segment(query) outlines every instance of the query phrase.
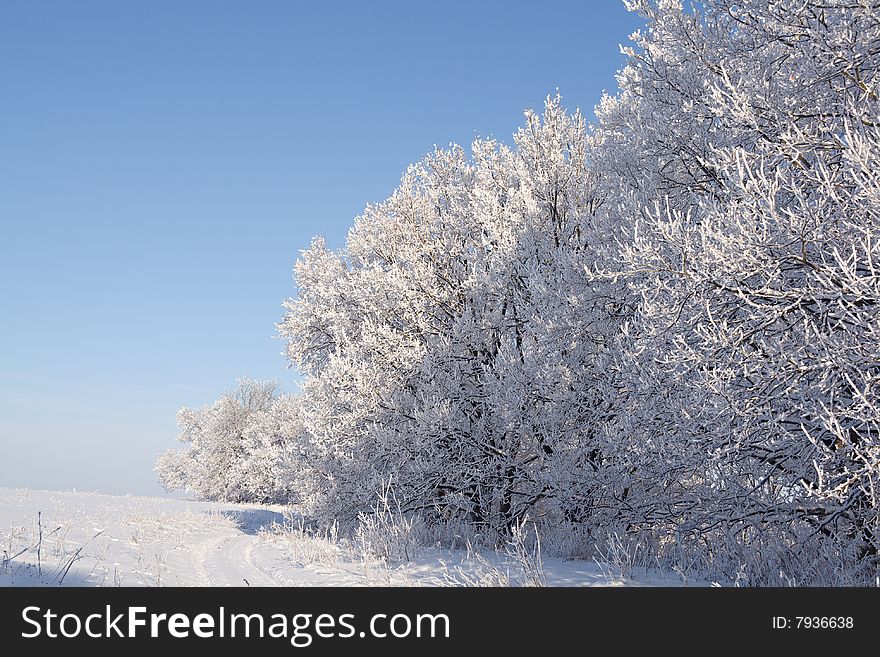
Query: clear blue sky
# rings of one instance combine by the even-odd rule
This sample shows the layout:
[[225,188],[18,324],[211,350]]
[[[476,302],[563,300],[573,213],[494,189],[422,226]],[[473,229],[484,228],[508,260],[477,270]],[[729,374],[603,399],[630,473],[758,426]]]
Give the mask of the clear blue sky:
[[544,2],[353,2],[89,1],[4,0],[0,5],[0,427],[0,485],[142,494],[159,493],[152,467],[158,451],[175,444],[177,408],[210,403],[241,376],[278,379],[285,389],[295,390],[296,374],[287,369],[275,331],[283,299],[296,293],[290,272],[298,253],[319,232],[337,246],[366,203],[380,201],[394,189],[405,166],[438,145],[492,135],[508,142],[527,107],[538,107],[558,86],[568,107],[591,111],[604,89],[615,90],[614,73],[623,61],[617,46],[641,23],[616,0],[548,0]]

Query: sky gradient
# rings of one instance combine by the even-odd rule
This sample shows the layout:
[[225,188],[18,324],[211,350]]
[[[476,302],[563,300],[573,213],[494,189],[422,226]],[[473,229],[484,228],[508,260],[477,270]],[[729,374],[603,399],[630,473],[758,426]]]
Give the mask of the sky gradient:
[[243,376],[278,380],[284,389],[295,391],[297,378],[286,366],[275,331],[283,299],[295,293],[291,267],[316,233],[338,247],[365,204],[382,200],[394,190],[405,167],[437,146],[490,135],[508,143],[528,107],[540,108],[546,95],[559,89],[568,108],[582,107],[589,117],[603,90],[615,91],[614,73],[624,61],[617,48],[642,23],[616,0],[525,2],[382,2],[58,1],[5,0],[0,6],[0,313],[0,486],[96,490],[112,493],[158,494],[153,465],[158,452],[175,444],[177,408],[210,403]]

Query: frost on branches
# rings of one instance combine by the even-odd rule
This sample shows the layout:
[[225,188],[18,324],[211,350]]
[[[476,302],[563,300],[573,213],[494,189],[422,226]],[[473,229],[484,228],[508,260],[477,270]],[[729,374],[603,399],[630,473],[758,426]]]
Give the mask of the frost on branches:
[[633,368],[633,389],[641,391],[628,439],[651,447],[637,467],[663,486],[629,512],[633,523],[659,531],[723,570],[739,562],[739,576],[753,582],[872,582],[877,574],[880,465],[880,317],[880,166],[878,71],[880,64],[880,12],[872,3],[790,1],[706,2],[704,14],[684,13],[678,1],[630,3],[649,19],[649,31],[639,35],[620,78],[622,93],[601,103],[596,163],[618,182],[611,189],[620,223],[628,227],[617,269],[639,299],[639,312],[628,327],[631,343],[617,358]]
[[535,508],[550,513],[587,513],[597,464],[602,457],[601,418],[609,412],[605,379],[599,370],[619,301],[607,292],[608,284],[592,284],[583,265],[608,239],[596,223],[597,199],[588,167],[586,126],[581,115],[567,116],[558,99],[549,99],[543,117],[530,113],[512,148],[485,139],[474,142],[470,158],[458,147],[437,151],[407,170],[398,190],[385,202],[368,208],[351,231],[344,249],[332,253],[319,238],[296,265],[299,298],[287,302],[287,314],[278,329],[287,340],[289,360],[308,376],[302,410],[318,459],[313,468],[316,511],[348,518],[359,512],[390,475],[407,510],[438,518],[462,518],[475,525],[504,530]]

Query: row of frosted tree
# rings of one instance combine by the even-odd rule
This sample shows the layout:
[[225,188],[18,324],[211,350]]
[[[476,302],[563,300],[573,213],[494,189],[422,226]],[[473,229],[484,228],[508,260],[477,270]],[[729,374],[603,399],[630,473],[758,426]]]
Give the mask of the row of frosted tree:
[[297,290],[278,328],[291,363],[306,376],[300,395],[280,395],[272,385],[249,382],[201,411],[182,410],[179,419],[187,449],[162,455],[158,468],[164,482],[210,499],[294,502],[315,518],[346,520],[365,510],[389,479],[404,509],[434,523],[453,520],[502,534],[527,516],[547,528],[575,528],[599,542],[611,533],[650,548],[657,561],[697,564],[706,574],[754,583],[872,584],[879,574],[880,520],[880,4],[865,0],[706,0],[698,10],[683,9],[679,0],[636,0],[627,5],[644,16],[648,27],[633,37],[616,95],[601,99],[593,126],[551,97],[541,115],[529,113],[510,146],[489,139],[434,152],[407,170],[396,192],[358,217],[342,249],[330,251],[319,237],[295,264]]

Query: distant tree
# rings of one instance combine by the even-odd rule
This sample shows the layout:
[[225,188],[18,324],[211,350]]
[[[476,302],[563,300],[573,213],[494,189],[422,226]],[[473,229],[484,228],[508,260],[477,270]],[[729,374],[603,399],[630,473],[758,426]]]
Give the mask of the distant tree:
[[294,399],[278,394],[275,382],[259,382],[242,379],[234,391],[224,395],[215,403],[198,410],[180,409],[177,418],[180,427],[179,440],[188,444],[184,450],[170,450],[160,456],[156,468],[161,482],[168,490],[185,489],[204,500],[272,502],[286,501],[291,497],[295,483],[295,440],[300,434]]

